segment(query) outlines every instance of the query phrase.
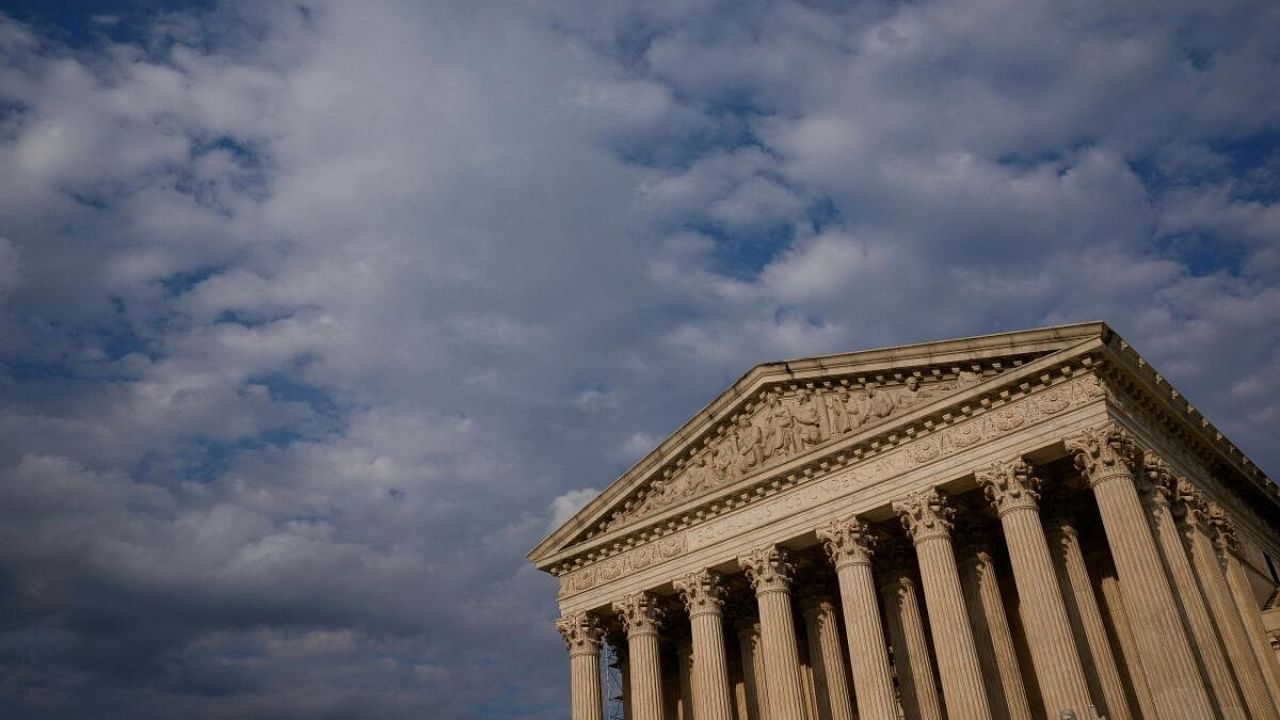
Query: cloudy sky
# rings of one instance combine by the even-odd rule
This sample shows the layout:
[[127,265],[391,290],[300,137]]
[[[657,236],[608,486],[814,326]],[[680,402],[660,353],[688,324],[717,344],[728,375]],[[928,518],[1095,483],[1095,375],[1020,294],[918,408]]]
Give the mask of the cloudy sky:
[[755,362],[1080,320],[1108,320],[1261,465],[1280,474],[1280,4],[1263,1],[970,0],[898,3],[525,0],[518,2],[6,2],[0,21],[0,714],[7,718],[560,718],[567,715],[567,659],[553,628],[554,582],[527,566],[523,555],[553,526]]

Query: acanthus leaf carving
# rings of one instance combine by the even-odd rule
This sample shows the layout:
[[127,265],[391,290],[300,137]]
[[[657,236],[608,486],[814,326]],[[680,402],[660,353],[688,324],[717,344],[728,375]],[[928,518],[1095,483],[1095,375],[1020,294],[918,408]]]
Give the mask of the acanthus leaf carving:
[[949,504],[946,494],[935,488],[927,488],[909,494],[903,498],[892,503],[893,511],[898,514],[904,529],[916,544],[939,538],[948,538],[953,525],[955,510]]
[[1010,461],[997,460],[975,471],[975,478],[999,516],[1015,510],[1026,509],[1036,510],[1039,496],[1038,490],[1042,480],[1034,474],[1033,466],[1021,457]]
[[665,610],[655,594],[643,591],[626,595],[618,601],[613,604],[613,608],[622,621],[625,632],[630,637],[646,634],[656,634],[665,616]]
[[1120,474],[1132,476],[1135,464],[1136,445],[1126,431],[1114,423],[1108,423],[1097,427],[1087,428],[1064,440],[1065,449],[1073,455],[1074,463],[1091,485]]
[[738,563],[757,594],[773,591],[787,591],[796,571],[790,553],[787,549],[777,545],[767,545],[753,550],[738,559]]
[[687,574],[673,581],[674,588],[680,596],[690,616],[708,612],[720,613],[727,596],[726,588],[720,574],[709,570],[702,570]]
[[816,533],[831,561],[837,569],[846,565],[863,564],[871,564],[874,555],[877,539],[869,524],[855,515],[834,521],[824,526],[817,528]]
[[600,619],[594,615],[584,612],[579,612],[564,616],[555,622],[555,627],[565,642],[570,655],[587,654],[598,654],[605,632]]

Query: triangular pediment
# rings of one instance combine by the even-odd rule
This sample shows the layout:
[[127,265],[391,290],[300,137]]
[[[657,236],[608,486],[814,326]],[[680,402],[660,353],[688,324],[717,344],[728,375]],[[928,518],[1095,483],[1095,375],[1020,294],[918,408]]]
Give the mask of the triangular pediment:
[[532,550],[528,558],[539,564],[579,544],[648,524],[671,508],[711,498],[808,453],[817,453],[847,437],[886,426],[920,408],[943,403],[1026,363],[1102,338],[1110,332],[1103,323],[1088,323],[856,352],[759,365],[748,372]]

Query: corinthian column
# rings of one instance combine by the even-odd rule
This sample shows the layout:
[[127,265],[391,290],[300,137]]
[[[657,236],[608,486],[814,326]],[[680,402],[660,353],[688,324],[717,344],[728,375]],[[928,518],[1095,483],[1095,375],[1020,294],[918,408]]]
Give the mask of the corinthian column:
[[1238,554],[1238,541],[1234,525],[1224,509],[1216,503],[1209,503],[1208,510],[1210,521],[1229,589],[1245,627],[1251,647],[1274,702],[1280,707],[1280,672],[1275,655],[1270,649],[1260,612]]
[[940,491],[932,488],[913,493],[892,505],[915,545],[930,623],[933,629],[945,703],[950,720],[991,720],[991,713],[982,679],[973,633],[969,625],[950,537],[952,511]]
[[1119,579],[1124,602],[1161,720],[1195,720],[1212,717],[1214,713],[1181,622],[1177,605],[1158,550],[1149,528],[1134,483],[1133,466],[1135,449],[1127,434],[1114,423],[1082,432],[1065,440],[1066,447],[1093,489]]
[[662,678],[660,662],[658,630],[662,617],[662,610],[655,596],[647,592],[640,592],[625,596],[612,606],[621,617],[628,640],[629,671],[628,688],[631,693],[631,708],[634,713],[634,720],[664,720]]
[[1032,715],[1020,669],[1011,629],[1008,621],[992,555],[987,549],[974,542],[962,543],[959,564],[966,605],[974,632],[993,715],[999,720],[1031,720]]
[[1195,579],[1195,575],[1175,523],[1170,504],[1176,493],[1176,480],[1163,461],[1149,453],[1144,460],[1142,489],[1144,502],[1168,572],[1174,583],[1183,618],[1192,638],[1205,676],[1208,680],[1222,716],[1227,720],[1246,720],[1244,708],[1212,620]]
[[881,597],[887,613],[888,632],[893,651],[893,660],[900,686],[902,702],[907,720],[941,720],[940,696],[934,676],[932,661],[920,611],[915,582],[901,553],[895,552],[880,588]]
[[693,716],[699,720],[733,720],[733,701],[729,682],[723,632],[722,611],[726,591],[719,574],[708,571],[693,572],[674,581],[673,585],[685,603],[690,618],[692,638],[694,685],[697,690],[694,700]]
[[836,569],[838,578],[859,720],[896,720],[897,712],[887,650],[878,606],[871,562],[876,540],[867,523],[854,515],[817,529],[817,534]]
[[1056,717],[1069,710],[1083,717],[1093,705],[1048,547],[1040,517],[1037,502],[1040,479],[1033,474],[1031,466],[1022,459],[998,461],[976,471],[975,477],[1001,520],[1018,595],[1028,617],[1035,619],[1035,631],[1028,634],[1028,643],[1047,717]]
[[824,711],[831,720],[850,720],[854,718],[840,641],[836,608],[829,598],[820,596],[806,601],[803,608],[809,645],[810,663],[813,669],[815,690],[820,718]]
[[1197,488],[1185,479],[1179,479],[1176,484],[1176,500],[1174,506],[1186,540],[1192,566],[1240,688],[1246,706],[1253,720],[1277,720],[1277,712],[1256,657],[1253,653],[1243,620],[1234,603],[1216,556],[1210,535],[1212,531],[1208,506]]
[[1088,659],[1084,662],[1092,696],[1103,701],[1100,714],[1111,720],[1133,720],[1116,659],[1111,646],[1102,614],[1080,543],[1079,535],[1069,508],[1072,501],[1064,491],[1055,496],[1056,506],[1049,516],[1046,533],[1075,636],[1082,639],[1088,652]]
[[768,720],[807,720],[799,667],[799,656],[790,600],[790,584],[795,570],[784,547],[772,545],[759,548],[737,559],[756,593],[762,634],[762,649],[765,662],[766,691],[768,696]]
[[565,616],[556,621],[556,628],[564,639],[570,656],[571,694],[571,720],[602,720],[602,702],[600,672],[600,650],[604,632],[597,617],[584,613],[577,613]]

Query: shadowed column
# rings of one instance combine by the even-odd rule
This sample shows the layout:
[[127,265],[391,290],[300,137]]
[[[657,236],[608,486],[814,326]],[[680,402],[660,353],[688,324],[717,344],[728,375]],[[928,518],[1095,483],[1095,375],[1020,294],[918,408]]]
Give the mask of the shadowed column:
[[767,699],[764,694],[764,675],[763,658],[760,652],[761,636],[759,622],[742,622],[736,627],[742,661],[744,682],[748,713],[746,718],[739,718],[739,720],[762,720],[767,717]]
[[655,596],[647,592],[640,592],[625,596],[613,605],[614,609],[620,615],[627,635],[630,677],[628,686],[631,693],[631,708],[634,713],[634,720],[663,720],[663,695],[659,648],[658,628],[662,617],[662,611]]
[[829,597],[819,596],[807,600],[802,604],[810,650],[810,663],[813,668],[815,691],[821,717],[824,708],[831,720],[854,720],[854,715],[844,663],[844,654],[841,648],[836,607]]
[[790,585],[794,571],[787,549],[774,545],[759,548],[737,559],[756,593],[759,610],[765,670],[765,683],[769,709],[768,720],[806,720],[805,700],[801,683],[799,657],[790,597]]
[[866,523],[854,515],[817,529],[817,534],[836,569],[838,578],[859,720],[894,720],[897,716],[897,704],[895,700],[887,649],[880,617],[872,568],[875,539]]
[[1244,702],[1254,720],[1276,720],[1277,712],[1260,667],[1252,650],[1242,618],[1235,605],[1216,555],[1211,535],[1212,531],[1208,505],[1197,488],[1185,479],[1179,479],[1176,484],[1175,507],[1187,545],[1192,566],[1239,685]]
[[1260,612],[1238,554],[1238,541],[1234,525],[1224,509],[1216,503],[1209,503],[1208,508],[1210,524],[1213,529],[1215,542],[1224,571],[1227,584],[1244,624],[1250,644],[1274,703],[1280,708],[1280,671],[1274,654],[1270,649]]
[[674,581],[673,585],[684,602],[689,614],[692,638],[694,686],[697,690],[694,699],[693,715],[698,720],[733,720],[733,702],[729,682],[724,641],[722,614],[725,592],[720,576],[710,571],[702,571],[688,574]]
[[1046,535],[1056,567],[1066,606],[1076,637],[1081,639],[1089,657],[1085,664],[1086,676],[1090,683],[1093,697],[1103,703],[1099,713],[1111,720],[1132,720],[1133,716],[1106,628],[1081,547],[1080,540],[1070,508],[1078,499],[1070,497],[1064,488],[1054,496],[1047,523]]
[[932,661],[920,610],[916,584],[906,563],[905,553],[896,552],[882,576],[880,592],[886,612],[889,638],[893,648],[893,660],[901,690],[902,705],[908,720],[941,720],[940,694],[935,680]]
[[970,527],[960,551],[959,566],[966,605],[974,631],[993,716],[1013,720],[1031,720],[1032,715],[1020,669],[1017,655],[996,572],[993,556],[979,539],[979,529]]
[[1079,717],[1086,716],[1093,704],[1071,630],[1070,622],[1054,571],[1037,504],[1040,480],[1022,458],[1009,461],[997,461],[975,471],[975,477],[1000,518],[1018,595],[1029,616],[1035,618],[1036,628],[1027,638],[1047,717],[1056,717],[1069,709]]
[[1086,430],[1063,441],[1093,490],[1118,575],[1130,624],[1161,720],[1198,720],[1213,717],[1214,712],[1181,621],[1172,589],[1135,488],[1133,470],[1135,448],[1127,433],[1114,424]]
[[600,668],[600,650],[604,632],[597,617],[585,613],[575,613],[556,620],[556,628],[564,639],[570,656],[571,669],[571,720],[602,720],[602,702]]
[[913,493],[893,503],[893,507],[914,542],[941,676],[944,700],[950,720],[990,720],[991,714],[983,683],[972,630],[969,625],[950,537],[952,511],[941,492],[931,488]]
[[1176,480],[1163,461],[1148,452],[1144,460],[1141,488],[1143,500],[1169,574],[1173,581],[1184,620],[1195,645],[1195,649],[1205,676],[1209,680],[1213,694],[1223,717],[1229,720],[1244,720],[1246,716],[1241,698],[1200,590],[1172,514],[1170,504],[1176,493]]

